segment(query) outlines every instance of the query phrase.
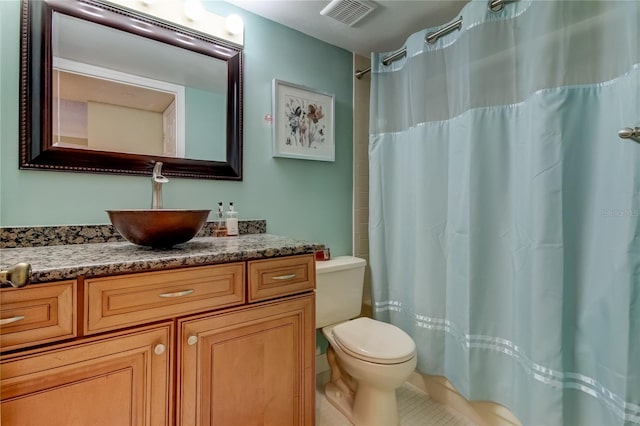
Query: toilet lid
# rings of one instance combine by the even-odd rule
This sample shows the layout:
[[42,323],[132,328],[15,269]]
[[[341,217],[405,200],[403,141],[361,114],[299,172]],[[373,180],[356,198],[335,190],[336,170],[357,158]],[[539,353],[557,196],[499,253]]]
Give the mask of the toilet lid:
[[379,364],[395,364],[410,360],[415,354],[415,344],[412,338],[402,330],[395,326],[369,318],[361,317],[335,326],[332,331],[333,337],[343,350],[356,358]]

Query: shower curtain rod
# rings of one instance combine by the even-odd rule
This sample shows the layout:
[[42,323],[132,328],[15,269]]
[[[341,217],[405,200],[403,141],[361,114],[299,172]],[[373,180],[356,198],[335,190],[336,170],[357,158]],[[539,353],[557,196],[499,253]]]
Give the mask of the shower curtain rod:
[[[455,30],[461,30],[463,19],[461,15],[459,19],[434,32],[428,33],[425,37],[425,42],[431,44],[435,43],[439,38],[450,33]],[[381,62],[385,66],[396,60],[406,56],[406,48],[403,48],[384,58]],[[359,79],[367,73],[371,71],[371,66],[361,71],[356,71],[355,77]]]
[[[381,62],[385,66],[398,59],[402,57],[406,56],[406,48],[403,48],[384,58]],[[371,67],[369,67],[360,71],[356,71],[355,77],[359,79],[363,77],[362,76],[371,71]]]
[[[434,32],[428,33],[425,38],[425,42],[432,44],[436,42],[441,37],[455,30],[461,30],[463,19],[461,15],[459,19]],[[386,57],[381,61],[384,66],[402,57],[406,56],[406,48],[403,48]],[[506,0],[490,0],[488,3],[488,7],[491,12],[500,12],[503,8]],[[371,71],[371,67],[367,67],[366,69],[356,71],[354,75],[357,79],[361,79],[363,76]]]

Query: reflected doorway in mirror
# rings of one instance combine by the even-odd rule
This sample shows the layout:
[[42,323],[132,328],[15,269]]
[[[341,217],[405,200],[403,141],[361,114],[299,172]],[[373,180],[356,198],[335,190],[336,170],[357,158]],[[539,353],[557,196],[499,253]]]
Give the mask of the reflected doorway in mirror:
[[185,87],[178,85],[61,58],[54,57],[53,65],[53,146],[81,149],[87,149],[139,154],[147,154],[172,157],[185,157]]

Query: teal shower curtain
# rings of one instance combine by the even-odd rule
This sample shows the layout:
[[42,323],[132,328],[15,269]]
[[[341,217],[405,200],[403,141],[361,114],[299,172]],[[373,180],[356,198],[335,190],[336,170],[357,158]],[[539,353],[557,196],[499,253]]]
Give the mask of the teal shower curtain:
[[462,11],[463,27],[429,45],[423,40],[430,29],[411,35],[406,44],[406,57],[386,65],[380,62],[392,52],[372,56],[370,143],[370,254],[374,316],[399,326],[413,336],[418,348],[418,369],[426,374],[445,375],[467,399],[496,401],[510,409],[525,425],[640,425],[640,143],[618,137],[619,129],[640,126],[640,3],[636,1],[528,1],[507,2],[501,13],[489,12],[486,1],[472,1]]

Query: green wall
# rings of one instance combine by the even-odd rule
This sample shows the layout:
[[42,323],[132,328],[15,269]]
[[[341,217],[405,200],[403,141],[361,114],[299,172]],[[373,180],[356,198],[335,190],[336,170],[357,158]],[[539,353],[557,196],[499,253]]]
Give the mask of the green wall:
[[[186,113],[185,126],[185,137],[187,142],[185,146],[185,157],[194,158],[216,161],[226,161],[226,93],[216,93],[212,91],[185,87],[185,109]],[[215,138],[213,144],[211,138]]]
[[[244,150],[244,181],[230,182],[174,178],[164,186],[164,203],[167,208],[214,208],[218,201],[234,201],[241,219],[267,219],[269,233],[283,235],[324,243],[337,255],[351,253],[352,218],[352,57],[351,53],[219,1],[204,2],[205,7],[218,14],[238,13],[245,21]],[[151,186],[148,177],[87,174],[25,170],[18,170],[19,1],[5,0],[0,3],[0,226],[24,226],[108,223],[105,209],[132,208],[147,208],[150,202]],[[271,157],[271,126],[263,119],[271,110],[271,81],[276,78],[335,94],[335,124],[336,162],[323,162]]]

